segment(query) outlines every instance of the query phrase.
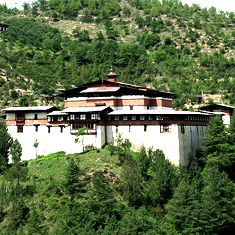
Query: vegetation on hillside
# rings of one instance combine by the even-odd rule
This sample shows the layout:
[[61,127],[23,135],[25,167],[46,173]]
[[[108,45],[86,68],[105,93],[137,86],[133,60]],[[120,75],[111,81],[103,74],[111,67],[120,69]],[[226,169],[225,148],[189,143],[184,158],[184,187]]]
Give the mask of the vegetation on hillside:
[[[203,149],[202,156],[195,158],[188,169],[183,169],[172,164],[167,160],[161,150],[145,149],[143,146],[139,153],[135,153],[130,150],[131,145],[129,141],[120,136],[116,139],[117,145],[110,145],[101,150],[94,149],[85,153],[65,155],[65,151],[38,157],[32,160],[21,162],[21,146],[16,138],[13,142],[7,132],[6,126],[1,123],[0,128],[0,161],[5,163],[0,176],[0,226],[1,234],[118,234],[233,234],[235,230],[235,224],[234,215],[235,211],[234,158],[234,144],[231,140],[234,134],[235,114],[228,129],[224,132],[225,127],[218,116],[212,119],[207,136],[208,146]],[[8,164],[9,152],[12,157],[12,163]],[[227,149],[221,148],[226,145]]]
[[[214,7],[201,9],[198,5],[194,4],[190,7],[177,0],[166,0],[161,2],[157,0],[123,0],[119,1],[95,0],[90,1],[82,0],[39,0],[30,5],[24,2],[24,10],[9,9],[4,5],[0,6],[1,17],[0,22],[11,24],[9,30],[0,34],[0,95],[4,98],[0,102],[2,108],[10,105],[21,106],[43,104],[47,101],[38,95],[56,93],[58,88],[70,88],[88,82],[104,78],[112,66],[119,75],[119,81],[153,87],[162,90],[176,93],[175,108],[180,109],[186,109],[185,103],[196,100],[196,95],[205,94],[220,95],[220,102],[235,105],[234,87],[235,83],[234,73],[235,19],[234,13],[217,12]],[[58,99],[56,105],[60,105]]]

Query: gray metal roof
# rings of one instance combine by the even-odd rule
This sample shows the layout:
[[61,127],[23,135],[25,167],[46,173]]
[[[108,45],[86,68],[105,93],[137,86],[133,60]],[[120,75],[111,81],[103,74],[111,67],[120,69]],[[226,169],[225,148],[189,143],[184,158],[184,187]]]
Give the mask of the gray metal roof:
[[205,106],[200,107],[199,109],[201,109],[213,107],[219,106],[232,109],[235,109],[235,107],[233,106],[223,104],[219,104],[216,103],[212,104]]
[[99,112],[109,108],[109,109],[114,110],[109,106],[96,106],[92,107],[73,107],[67,108],[63,110],[62,111],[62,112],[67,113],[74,113],[78,112],[76,113],[83,112]]
[[46,111],[52,108],[56,108],[53,106],[33,106],[29,107],[11,107],[3,109],[2,111],[8,112],[19,111]]
[[195,112],[183,111],[165,110],[116,110],[108,114],[111,115],[198,115],[211,116],[212,114],[201,112]]
[[68,115],[68,114],[62,111],[53,111],[53,112],[46,114],[49,116],[53,116],[64,115]]

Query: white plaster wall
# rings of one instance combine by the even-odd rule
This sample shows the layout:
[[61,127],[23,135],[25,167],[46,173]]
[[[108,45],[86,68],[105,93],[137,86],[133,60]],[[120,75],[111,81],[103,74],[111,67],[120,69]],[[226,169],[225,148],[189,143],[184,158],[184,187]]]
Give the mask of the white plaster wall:
[[230,115],[223,115],[222,118],[223,120],[223,122],[227,127],[230,123],[230,117],[231,119]]
[[[136,148],[140,148],[143,144],[146,148],[153,147],[154,150],[159,149],[163,151],[165,155],[170,161],[176,165],[179,165],[179,150],[178,127],[176,126],[171,126],[171,132],[169,133],[160,133],[160,126],[158,125],[149,125],[147,126],[147,130],[145,133],[143,125],[131,125],[130,130],[128,125],[118,126],[118,132],[121,133],[123,138],[128,138]],[[112,140],[116,138],[116,126],[107,126],[107,141],[108,143],[112,141]]]
[[179,137],[180,158],[179,166],[187,166],[192,160],[195,155],[201,148],[201,147],[205,145],[205,141],[201,138],[206,135],[207,126],[185,126],[185,134],[181,133],[181,128],[179,125],[178,129]]
[[6,120],[15,120],[16,118],[15,113],[7,113],[6,116]]
[[[17,138],[21,144],[22,148],[22,155],[21,159],[24,160],[34,159],[36,156],[36,149],[32,146],[37,138],[39,145],[37,151],[37,155],[45,155],[51,153],[60,151],[64,151],[68,154],[76,153],[83,151],[82,147],[82,143],[74,143],[76,136],[70,134],[70,127],[64,127],[62,134],[60,131],[60,127],[50,127],[50,133],[48,133],[48,127],[45,125],[40,125],[38,128],[38,132],[35,132],[35,126],[23,126],[23,133],[17,133],[17,126],[8,126],[8,131],[11,136],[15,139]],[[97,132],[97,135],[88,135],[84,136],[84,146],[89,145],[100,148],[102,145],[101,141],[103,137],[101,138],[103,128],[97,128],[101,130]]]

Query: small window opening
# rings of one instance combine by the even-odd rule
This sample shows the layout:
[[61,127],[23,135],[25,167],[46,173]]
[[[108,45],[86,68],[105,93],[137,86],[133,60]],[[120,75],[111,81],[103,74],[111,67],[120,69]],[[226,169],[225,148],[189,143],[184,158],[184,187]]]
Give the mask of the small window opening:
[[170,133],[171,132],[170,127],[170,125],[168,124],[161,124],[160,127],[160,133]]
[[144,132],[148,131],[147,130],[147,125],[144,125]]
[[184,134],[185,132],[185,127],[184,123],[181,123],[180,127],[181,125],[181,133]]
[[23,133],[23,125],[19,125],[18,127],[17,125],[17,133]]

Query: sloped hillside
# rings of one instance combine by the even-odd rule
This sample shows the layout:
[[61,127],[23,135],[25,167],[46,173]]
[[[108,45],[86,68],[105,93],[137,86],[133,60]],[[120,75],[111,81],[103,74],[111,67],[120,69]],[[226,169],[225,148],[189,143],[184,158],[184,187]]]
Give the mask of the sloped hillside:
[[[124,82],[138,84],[176,93],[175,108],[180,109],[193,108],[197,96],[203,92],[207,97],[220,96],[219,102],[234,105],[235,97],[233,92],[235,83],[234,76],[235,17],[234,13],[217,13],[215,8],[203,9],[196,5],[191,6],[184,5],[179,1],[163,1],[139,0],[119,1],[95,0],[91,1],[71,0],[36,1],[32,6],[25,4],[22,12],[4,7],[0,7],[1,14],[0,21],[10,24],[9,30],[0,35],[0,48],[1,52],[0,65],[0,93],[3,98],[0,104],[2,108],[11,105],[29,105],[42,104],[48,102],[40,94],[55,94],[58,88],[68,88],[105,77],[112,65],[120,80]],[[209,98],[207,102],[213,102],[213,98]],[[60,99],[55,105],[60,106]]]

